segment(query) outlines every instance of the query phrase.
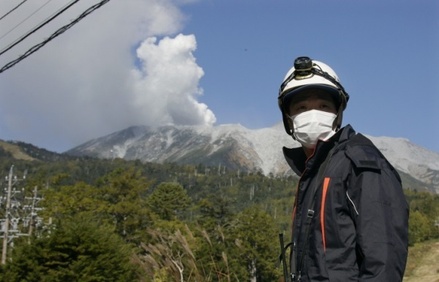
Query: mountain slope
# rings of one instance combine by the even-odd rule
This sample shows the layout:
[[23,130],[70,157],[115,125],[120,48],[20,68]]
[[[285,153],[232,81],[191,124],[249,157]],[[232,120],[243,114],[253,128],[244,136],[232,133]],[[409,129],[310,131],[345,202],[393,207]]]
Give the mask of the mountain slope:
[[[146,162],[173,162],[183,164],[203,164],[213,166],[221,165],[234,169],[245,169],[251,171],[259,171],[266,175],[271,174],[275,175],[291,173],[283,157],[281,148],[285,146],[290,147],[296,147],[300,145],[290,137],[284,133],[282,124],[278,124],[273,127],[253,130],[234,124],[209,127],[185,126],[167,126],[155,128],[143,126],[135,126],[85,143],[66,152],[67,155],[88,156],[103,158],[121,158],[129,160],[137,159]],[[425,149],[414,144],[403,138],[377,137],[368,136],[398,170],[410,176],[423,183],[426,189],[439,193],[439,154]]]
[[32,161],[41,161],[45,162],[52,161],[66,160],[72,158],[67,155],[55,153],[42,148],[37,147],[31,144],[19,141],[6,141],[0,140],[0,155],[4,158],[10,157],[15,160]]

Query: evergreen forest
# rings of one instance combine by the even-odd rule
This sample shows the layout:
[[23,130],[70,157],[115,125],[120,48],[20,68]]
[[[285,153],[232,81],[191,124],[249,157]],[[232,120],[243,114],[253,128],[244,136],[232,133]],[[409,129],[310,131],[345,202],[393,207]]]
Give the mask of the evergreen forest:
[[[297,178],[290,176],[265,176],[258,172],[230,170],[222,166],[186,165],[145,163],[120,159],[106,160],[49,155],[30,160],[13,158],[10,152],[0,149],[0,170],[2,178],[0,213],[3,231],[6,214],[6,201],[7,187],[13,186],[10,214],[17,214],[14,228],[10,230],[6,245],[2,243],[2,251],[6,256],[0,268],[0,281],[152,281],[156,282],[185,281],[281,281],[282,269],[279,260],[280,251],[279,234],[285,234],[286,244],[290,236],[291,216]],[[409,231],[410,245],[439,237],[439,231],[434,224],[439,215],[439,196],[420,191],[417,187],[404,187],[411,211]],[[14,179],[6,178],[13,168]],[[27,198],[32,204],[24,204]]]

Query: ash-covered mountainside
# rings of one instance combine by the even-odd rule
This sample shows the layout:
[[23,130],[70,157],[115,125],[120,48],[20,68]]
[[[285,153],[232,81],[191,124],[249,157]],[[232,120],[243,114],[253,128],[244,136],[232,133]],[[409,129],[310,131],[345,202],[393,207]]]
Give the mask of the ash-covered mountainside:
[[[84,156],[90,156],[109,159],[116,158],[121,158],[129,160],[140,160],[144,162],[155,162],[159,163],[172,162],[183,164],[203,164],[213,166],[221,165],[233,169],[244,169],[250,171],[259,171],[267,175],[271,174],[276,175],[290,173],[281,151],[282,146],[293,147],[300,145],[284,133],[282,124],[278,124],[273,127],[253,130],[234,124],[210,127],[188,126],[166,126],[155,128],[143,126],[134,126],[87,142],[66,152],[67,155]],[[433,152],[412,143],[408,140],[402,138],[376,137],[368,136],[398,170],[423,183],[427,189],[439,193],[439,153]]]

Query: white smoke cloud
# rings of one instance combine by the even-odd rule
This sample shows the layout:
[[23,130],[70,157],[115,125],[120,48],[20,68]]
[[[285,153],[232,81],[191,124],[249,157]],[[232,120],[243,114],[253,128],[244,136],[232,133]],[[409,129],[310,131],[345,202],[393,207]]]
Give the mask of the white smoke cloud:
[[[13,139],[32,143],[50,150],[63,151],[91,139],[134,125],[192,124],[211,125],[215,122],[215,116],[207,106],[197,100],[203,93],[198,83],[204,73],[195,60],[196,36],[179,34],[186,20],[177,5],[188,1],[140,0],[121,1],[111,1],[66,32],[20,63],[0,75],[0,139]],[[35,44],[41,41],[98,1],[81,1],[58,19],[0,58],[0,67],[21,54]],[[28,1],[5,21],[0,21],[0,37],[12,29],[17,21],[43,5],[43,1]],[[0,39],[0,49],[19,35],[34,26],[36,22],[27,22]],[[8,1],[0,1],[0,11],[8,11],[14,6]],[[46,18],[50,11],[48,5],[37,12]]]
[[140,70],[133,70],[134,89],[133,93],[136,95],[135,104],[143,115],[145,120],[153,121],[153,124],[203,124],[212,125],[215,121],[215,116],[205,105],[196,101],[197,96],[202,94],[202,90],[198,86],[198,82],[205,72],[197,65],[193,53],[197,47],[194,35],[185,36],[180,34],[174,38],[165,37],[158,43],[157,38],[153,37],[146,39],[137,50],[137,55],[142,64]]

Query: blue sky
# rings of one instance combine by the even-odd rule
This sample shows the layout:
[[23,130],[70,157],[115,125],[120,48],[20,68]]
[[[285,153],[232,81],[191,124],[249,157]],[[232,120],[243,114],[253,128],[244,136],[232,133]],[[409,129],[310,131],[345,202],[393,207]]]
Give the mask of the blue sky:
[[184,11],[190,17],[184,31],[197,35],[198,48],[195,53],[197,61],[207,74],[199,81],[206,94],[201,98],[215,113],[218,123],[240,123],[250,128],[266,127],[280,121],[280,116],[276,100],[278,88],[285,74],[297,56],[306,55],[327,63],[336,71],[351,98],[344,117],[344,123],[351,123],[356,130],[374,136],[402,137],[439,153],[439,2],[435,1],[282,1],[242,0],[236,1],[226,0],[222,1],[206,1],[185,7]]
[[[0,139],[25,141],[50,150],[61,152],[87,141],[133,125],[194,124],[214,125],[236,123],[254,129],[272,126],[282,121],[276,102],[280,83],[296,57],[305,55],[329,64],[337,73],[351,98],[344,116],[344,124],[351,123],[357,131],[374,136],[401,137],[439,153],[439,67],[439,2],[432,0],[353,1],[349,0],[326,1],[264,0],[126,0],[111,1],[71,29],[19,64],[0,74]],[[41,1],[28,1],[11,16],[0,21],[0,48],[3,48],[68,1]],[[88,7],[100,1],[82,1],[49,25],[0,58],[0,68],[73,19]],[[8,11],[16,4],[1,0],[0,11]],[[24,19],[39,8],[39,12],[17,28],[20,19]]]

